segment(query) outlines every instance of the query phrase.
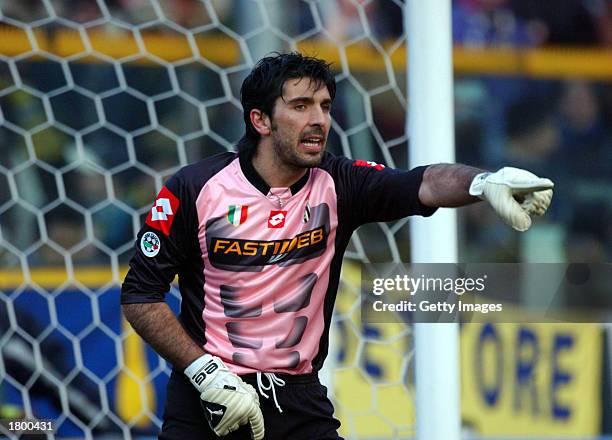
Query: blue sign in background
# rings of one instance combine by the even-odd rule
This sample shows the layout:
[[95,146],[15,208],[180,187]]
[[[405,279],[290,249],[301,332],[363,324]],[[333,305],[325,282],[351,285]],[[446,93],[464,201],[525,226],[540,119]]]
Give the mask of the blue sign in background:
[[[121,336],[128,328],[122,328],[120,293],[118,286],[102,290],[92,290],[90,294],[74,289],[53,293],[28,290],[0,293],[0,321],[3,376],[0,380],[0,405],[12,405],[25,408],[29,399],[34,418],[57,420],[57,436],[83,436],[83,430],[70,418],[62,419],[66,404],[81,424],[97,427],[96,433],[119,431],[123,424],[117,413],[117,399],[133,399],[135,396],[118,396],[118,379],[120,374],[123,345]],[[170,365],[166,365],[152,349],[143,343],[144,363],[150,376],[146,380],[153,386],[154,404],[153,411],[158,420],[133,428],[131,433],[156,434],[160,428],[156,424],[161,420]],[[179,308],[179,301],[175,295],[167,295],[167,302],[176,314]],[[100,416],[108,410],[115,414],[108,417]],[[66,392],[63,397],[60,388]]]

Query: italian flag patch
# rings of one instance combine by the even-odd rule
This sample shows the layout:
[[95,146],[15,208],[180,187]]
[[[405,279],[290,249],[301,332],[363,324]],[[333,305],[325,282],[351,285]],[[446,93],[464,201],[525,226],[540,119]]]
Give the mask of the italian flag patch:
[[234,226],[238,226],[246,221],[248,209],[248,205],[230,205],[228,209],[227,219],[229,223]]

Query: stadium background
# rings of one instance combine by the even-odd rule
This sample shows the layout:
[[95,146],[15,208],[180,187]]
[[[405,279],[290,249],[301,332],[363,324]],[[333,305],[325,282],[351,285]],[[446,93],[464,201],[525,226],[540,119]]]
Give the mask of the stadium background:
[[[405,42],[400,1],[266,1],[124,0],[82,1],[5,0],[0,3],[0,411],[3,417],[27,415],[58,420],[60,436],[104,435],[149,436],[158,430],[169,368],[127,328],[119,313],[118,289],[133,248],[133,238],[161,183],[182,165],[230,148],[243,132],[237,91],[252,62],[272,50],[303,49],[335,63],[339,92],[333,111],[334,125],[328,148],[333,152],[407,168]],[[612,245],[612,3],[608,0],[562,0],[551,7],[535,0],[455,0],[453,6],[457,161],[492,169],[505,165],[521,166],[556,181],[556,197],[547,216],[526,235],[510,231],[484,204],[459,210],[460,262],[610,262]],[[517,435],[529,438],[571,435],[579,439],[612,433],[610,325],[526,325],[493,323],[462,327],[462,413],[467,437]],[[413,434],[415,410],[410,327],[362,324],[358,312],[359,274],[354,261],[410,260],[407,221],[387,225],[368,225],[358,231],[347,256],[335,321],[335,347],[329,376],[344,435],[350,438],[397,438]],[[564,300],[612,310],[607,289]],[[167,298],[176,310],[179,300],[174,288]]]

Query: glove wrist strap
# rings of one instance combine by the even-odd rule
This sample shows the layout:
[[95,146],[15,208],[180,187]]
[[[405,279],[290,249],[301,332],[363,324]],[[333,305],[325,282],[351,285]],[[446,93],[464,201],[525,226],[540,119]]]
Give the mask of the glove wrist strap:
[[208,378],[218,370],[220,361],[219,361],[214,357],[207,353],[192,362],[184,371],[184,373],[189,379],[195,388],[202,392],[205,387]]
[[487,179],[491,174],[490,172],[485,172],[479,174],[474,177],[471,183],[469,190],[469,194],[473,196],[477,196],[482,198],[483,193],[485,184]]

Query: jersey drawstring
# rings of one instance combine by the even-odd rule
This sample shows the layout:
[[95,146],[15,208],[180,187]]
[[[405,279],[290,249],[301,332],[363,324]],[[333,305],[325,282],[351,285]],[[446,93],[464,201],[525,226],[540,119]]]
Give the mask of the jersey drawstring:
[[[271,390],[273,399],[276,406],[280,413],[283,412],[277,400],[275,388],[276,385],[281,386],[281,387],[285,385],[285,381],[279,378],[273,373],[261,372],[257,372],[257,383],[260,394],[266,398],[270,397],[264,392],[270,390]],[[264,386],[262,379],[262,373],[268,380],[268,385]]]

